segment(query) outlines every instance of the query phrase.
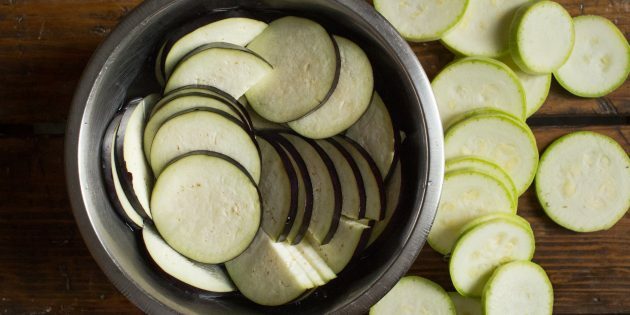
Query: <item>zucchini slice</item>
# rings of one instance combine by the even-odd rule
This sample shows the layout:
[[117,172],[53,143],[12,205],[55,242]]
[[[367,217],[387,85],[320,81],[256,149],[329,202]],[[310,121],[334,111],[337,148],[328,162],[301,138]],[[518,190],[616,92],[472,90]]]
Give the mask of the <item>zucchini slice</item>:
[[276,306],[288,303],[298,298],[314,285],[300,266],[290,254],[287,243],[275,242],[268,237],[261,229],[252,243],[245,252],[234,259],[225,263],[226,268],[232,280],[241,293],[246,297],[257,304],[269,306]]
[[255,53],[243,47],[225,43],[213,43],[195,49],[180,61],[168,79],[165,89],[165,94],[177,88],[189,85],[209,85],[224,91],[236,99],[240,98],[245,92],[272,72],[272,65]]
[[434,222],[429,233],[427,240],[430,246],[443,255],[450,253],[458,237],[457,233],[468,221],[487,214],[501,212],[515,214],[516,210],[516,205],[508,188],[497,179],[489,175],[468,169],[446,172],[441,197]]
[[593,132],[582,131],[569,134],[557,139],[547,148],[542,156],[536,177],[536,194],[547,215],[559,225],[576,232],[589,232],[609,229],[621,219],[630,207],[630,159],[623,147],[609,137]]
[[340,133],[354,124],[365,112],[369,105],[373,92],[374,82],[373,73],[370,61],[364,51],[355,43],[345,38],[338,36],[333,36],[334,41],[338,44],[341,62],[339,80],[334,90],[326,102],[314,111],[303,117],[288,123],[289,127],[304,137],[315,139],[321,139],[331,137]]
[[145,154],[150,159],[151,146],[158,130],[169,118],[179,113],[195,109],[208,108],[212,108],[223,112],[239,120],[244,124],[248,123],[234,106],[218,97],[203,93],[198,93],[192,92],[185,94],[181,94],[167,102],[162,104],[158,110],[154,112],[147,122],[144,129],[143,144]]
[[115,151],[115,161],[119,176],[120,184],[130,204],[140,213],[143,218],[151,218],[151,212],[149,206],[149,201],[154,179],[151,169],[145,158],[142,146],[143,139],[142,135],[146,120],[146,118],[152,107],[158,101],[158,96],[153,94],[130,104],[125,110],[123,115],[116,136]]
[[397,159],[399,139],[399,135],[394,125],[389,112],[384,102],[377,92],[374,92],[370,105],[362,117],[346,131],[345,135],[359,144],[368,152],[376,164],[380,172],[383,179],[387,179],[392,173],[392,166]]
[[166,48],[167,52],[163,61],[164,73],[168,78],[179,61],[189,53],[199,47],[208,44],[219,42],[228,43],[240,46],[245,46],[263,31],[267,27],[267,23],[248,18],[237,17],[223,19],[200,27],[180,38]]
[[500,166],[483,158],[471,156],[464,156],[447,160],[445,164],[445,172],[447,172],[465,169],[471,169],[490,176],[500,181],[508,189],[512,197],[515,210],[516,208],[519,195],[511,178]]
[[512,58],[517,65],[524,71],[531,74],[549,74],[556,70],[566,62],[574,46],[575,35],[573,21],[570,14],[559,4],[552,1],[544,0],[522,6],[517,11],[511,24],[509,45]]
[[391,22],[397,30],[406,40],[414,42],[422,42],[438,40],[461,20],[468,6],[469,0],[449,0],[445,1],[423,0],[400,1],[382,0],[374,0],[375,9]]
[[575,44],[569,59],[553,75],[563,88],[575,95],[583,97],[600,97],[610,93],[622,85],[627,79],[630,69],[630,46],[624,35],[613,22],[603,17],[590,15],[574,17],[575,37]]
[[306,165],[308,173],[312,183],[314,197],[313,208],[308,230],[314,239],[320,244],[326,244],[333,236],[338,226],[342,208],[342,193],[340,180],[334,165],[331,159],[322,148],[312,140],[303,138],[291,133],[281,132],[280,135],[288,140],[293,145],[304,161]]
[[448,292],[449,296],[453,302],[457,314],[474,315],[483,315],[482,308],[480,299],[476,298],[465,297],[456,292]]
[[150,257],[157,265],[161,269],[169,275],[180,281],[194,287],[204,290],[218,293],[231,292],[236,290],[229,277],[219,265],[202,264],[192,261],[178,253],[166,243],[152,224],[146,224],[142,231],[142,238],[145,246]]
[[508,263],[497,268],[484,289],[482,300],[484,314],[492,315],[513,314],[532,314],[551,315],[553,311],[554,294],[552,285],[546,273],[541,266],[529,261],[516,261]]
[[519,79],[523,87],[526,98],[526,117],[529,117],[539,110],[545,102],[549,94],[552,78],[552,73],[544,74],[530,74],[523,71],[512,61],[511,57],[507,58],[502,58],[501,61],[511,68]]
[[512,179],[516,187],[519,196],[525,192],[534,179],[539,159],[537,145],[531,129],[525,124],[509,117],[495,114],[479,114],[466,119],[448,129],[445,136],[445,156],[447,160],[461,156],[478,156],[499,165]]
[[401,195],[402,183],[402,170],[401,163],[397,162],[393,170],[392,176],[388,180],[386,184],[386,210],[384,219],[380,221],[375,222],[371,230],[370,237],[368,241],[368,246],[369,246],[380,237],[387,227],[399,205]]
[[272,21],[267,28],[249,44],[248,48],[260,55],[274,65],[273,71],[265,78],[246,92],[246,96],[253,109],[264,118],[273,122],[282,123],[298,119],[314,110],[326,102],[336,87],[340,73],[340,61],[339,52],[334,41],[322,26],[308,19],[289,16]]
[[345,216],[352,219],[361,219],[365,218],[366,204],[366,193],[363,180],[357,164],[347,150],[333,139],[317,140],[318,145],[324,150],[331,159],[341,182],[342,202],[342,209],[341,213]]
[[401,279],[383,298],[370,309],[370,315],[409,314],[456,315],[456,311],[455,306],[444,289],[437,284],[425,278],[414,276],[406,276]]
[[470,57],[455,61],[442,70],[432,82],[432,86],[438,106],[442,123],[446,129],[452,125],[454,119],[471,110],[482,108],[492,108],[501,110],[521,120],[525,120],[526,106],[526,97],[521,83],[512,70],[503,63],[489,58]]
[[529,222],[523,218],[517,215],[503,212],[497,212],[478,217],[467,222],[456,234],[457,239],[473,228],[477,226],[482,223],[497,219],[509,220],[516,224],[520,224],[522,226],[526,229],[533,231]]
[[518,260],[532,260],[535,248],[534,236],[531,230],[513,220],[508,220],[499,218],[487,221],[474,227],[461,236],[457,242],[452,252],[449,267],[452,282],[457,291],[464,296],[471,297],[480,297],[485,284],[496,267],[507,262]]
[[459,55],[472,56],[497,57],[508,54],[509,50],[509,36],[510,24],[517,9],[532,0],[509,0],[503,1],[487,0],[470,1],[462,20],[441,38],[443,44],[450,50]]
[[234,159],[244,166],[257,184],[260,179],[261,163],[258,148],[252,136],[238,120],[220,111],[210,108],[203,108],[179,113],[167,120],[157,131],[151,148],[150,161],[155,176],[159,177],[163,169],[169,162],[177,157],[192,151],[203,150],[213,151],[227,155]]
[[119,113],[111,120],[107,128],[103,137],[101,149],[102,171],[110,202],[111,202],[114,209],[123,220],[126,223],[134,229],[139,229],[143,227],[144,223],[140,212],[132,206],[127,198],[121,185],[119,176],[115,161],[115,149],[116,135],[123,113]]
[[365,218],[378,221],[383,219],[385,215],[386,199],[383,180],[377,166],[368,153],[358,144],[352,140],[344,136],[337,136],[331,140],[338,142],[349,153],[356,163],[358,167],[364,183],[366,198],[366,205]]
[[263,205],[263,220],[262,227],[270,238],[275,241],[282,241],[286,239],[292,227],[297,214],[298,200],[298,175],[284,149],[272,140],[268,140],[263,136],[259,136],[257,139],[261,152],[262,164],[261,175],[261,179],[258,186],[261,193]]
[[245,251],[255,237],[261,222],[261,202],[259,192],[254,181],[244,168],[233,159],[225,155],[207,151],[196,151],[179,158],[168,165],[155,184],[151,199],[151,208],[155,225],[160,234],[171,247],[182,255],[199,262],[213,264],[222,263],[232,259]]

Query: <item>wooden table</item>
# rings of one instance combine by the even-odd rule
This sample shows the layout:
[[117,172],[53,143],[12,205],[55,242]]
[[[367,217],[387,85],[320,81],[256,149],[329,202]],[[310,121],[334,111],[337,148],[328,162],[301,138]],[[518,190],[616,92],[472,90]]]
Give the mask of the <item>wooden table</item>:
[[[124,15],[141,1],[134,0],[1,0],[0,5],[0,314],[93,313],[129,314],[139,312],[107,279],[93,260],[83,242],[73,219],[66,192],[63,169],[63,137],[66,117],[73,92],[85,64],[96,47]],[[630,215],[626,215],[616,226],[605,232],[579,234],[564,230],[546,218],[531,189],[519,201],[519,213],[531,222],[536,234],[537,248],[534,260],[547,270],[555,289],[555,314],[630,314]],[[554,82],[549,100],[530,121],[541,150],[559,136],[575,130],[593,130],[613,137],[630,152],[630,83],[606,97],[597,99],[580,99],[565,92]],[[626,0],[561,0],[572,15],[587,14],[603,15],[616,23],[627,37],[630,30],[630,2]],[[421,253],[410,273],[428,277],[452,291],[445,260],[427,246]],[[454,56],[436,43],[412,45],[431,78]]]

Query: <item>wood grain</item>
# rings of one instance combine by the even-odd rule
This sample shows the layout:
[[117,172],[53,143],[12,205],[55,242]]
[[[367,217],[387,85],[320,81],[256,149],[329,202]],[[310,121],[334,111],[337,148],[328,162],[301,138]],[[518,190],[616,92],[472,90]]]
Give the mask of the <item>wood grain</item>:
[[[76,227],[67,198],[63,170],[63,130],[72,95],[81,73],[92,52],[123,16],[138,4],[141,0],[0,0],[0,271],[0,314],[135,314],[140,313],[106,278],[89,254]],[[618,224],[608,231],[584,234],[573,233],[559,227],[546,217],[531,190],[519,199],[519,213],[531,222],[537,238],[537,249],[535,260],[547,270],[555,288],[555,314],[630,314],[630,216],[626,215]],[[541,151],[557,137],[575,130],[593,130],[611,136],[630,151],[630,84],[626,84],[603,99],[583,99],[570,95],[554,83],[549,100],[531,120]],[[628,39],[630,30],[630,3],[626,0],[560,0],[572,15],[587,14],[603,15],[616,23]],[[447,261],[426,246],[409,273],[426,276],[451,290]],[[434,77],[454,56],[437,42],[410,45],[430,77]]]

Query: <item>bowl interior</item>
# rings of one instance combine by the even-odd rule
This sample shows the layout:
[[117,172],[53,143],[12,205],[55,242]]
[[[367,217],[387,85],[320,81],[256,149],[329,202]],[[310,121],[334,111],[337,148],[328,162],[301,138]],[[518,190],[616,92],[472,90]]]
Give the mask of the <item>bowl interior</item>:
[[[433,219],[441,184],[442,163],[441,142],[441,129],[427,80],[412,52],[388,24],[363,1],[287,0],[242,1],[232,0],[201,1],[187,0],[175,1],[153,0],[143,3],[122,22],[93,56],[76,93],[68,129],[67,144],[67,168],[69,189],[78,224],[89,248],[99,264],[115,285],[135,303],[147,312],[220,313],[280,312],[305,314],[338,311],[364,311],[380,298],[412,264],[424,242]],[[116,215],[107,199],[100,169],[100,144],[106,125],[120,106],[129,99],[161,91],[154,75],[155,55],[170,32],[177,31],[185,24],[202,19],[207,20],[232,15],[244,15],[266,20],[286,15],[295,15],[310,18],[320,23],[332,33],[347,37],[358,43],[368,55],[374,67],[376,89],[388,105],[395,123],[406,136],[400,148],[403,177],[403,194],[397,214],[381,239],[359,257],[334,280],[299,302],[273,309],[258,306],[239,296],[214,297],[180,285],[166,278],[149,264],[135,234]]]

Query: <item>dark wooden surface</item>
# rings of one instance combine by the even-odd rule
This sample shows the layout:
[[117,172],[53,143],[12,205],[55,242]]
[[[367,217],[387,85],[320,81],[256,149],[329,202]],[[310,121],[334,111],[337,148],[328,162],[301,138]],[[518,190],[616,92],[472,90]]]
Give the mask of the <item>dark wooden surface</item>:
[[[140,312],[117,291],[100,270],[85,247],[74,221],[66,193],[63,170],[63,134],[67,113],[73,92],[82,70],[93,51],[121,18],[141,1],[134,0],[0,0],[0,314],[64,314],[87,313],[133,314]],[[531,189],[519,201],[519,213],[532,222],[538,246],[534,260],[547,270],[555,289],[555,314],[630,314],[630,215],[626,215],[618,224],[608,231],[580,235],[560,228],[545,217]],[[630,152],[630,87],[628,83],[607,97],[598,99],[582,99],[569,95],[554,83],[550,97],[538,114],[530,120],[541,149],[559,136],[575,130],[593,130],[609,135]],[[628,38],[630,27],[630,2],[626,0],[560,0],[572,14],[599,14],[613,20]],[[445,260],[429,248],[424,248],[410,272],[432,279],[452,291]],[[436,43],[411,45],[431,78],[454,57]]]

